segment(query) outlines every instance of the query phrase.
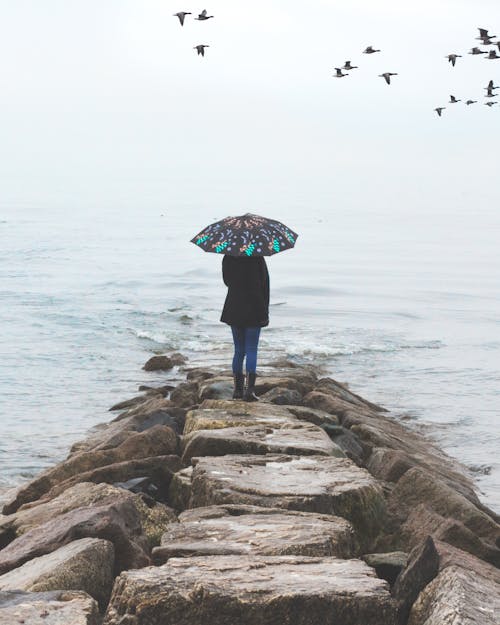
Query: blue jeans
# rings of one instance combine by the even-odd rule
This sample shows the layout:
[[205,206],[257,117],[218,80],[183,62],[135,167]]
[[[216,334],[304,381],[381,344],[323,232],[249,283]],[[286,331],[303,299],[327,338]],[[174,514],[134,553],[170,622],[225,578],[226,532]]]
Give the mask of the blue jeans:
[[232,364],[232,368],[233,374],[241,374],[243,371],[243,361],[246,355],[246,369],[247,373],[255,373],[256,371],[258,345],[261,327],[241,327],[231,326],[234,344],[234,354]]

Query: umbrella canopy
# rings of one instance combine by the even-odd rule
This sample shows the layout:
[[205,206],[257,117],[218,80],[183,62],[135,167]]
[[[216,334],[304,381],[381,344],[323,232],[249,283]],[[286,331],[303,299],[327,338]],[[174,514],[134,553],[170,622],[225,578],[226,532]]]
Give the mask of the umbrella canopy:
[[279,221],[249,213],[243,215],[227,217],[206,227],[190,241],[205,251],[225,254],[233,256],[269,256],[293,247],[298,236],[296,233]]

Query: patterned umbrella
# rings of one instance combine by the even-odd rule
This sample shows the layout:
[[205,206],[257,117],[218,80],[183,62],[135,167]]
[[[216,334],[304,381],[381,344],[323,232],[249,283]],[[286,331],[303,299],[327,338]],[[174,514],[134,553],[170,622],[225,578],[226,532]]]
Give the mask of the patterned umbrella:
[[209,225],[190,241],[205,251],[226,254],[233,256],[269,256],[294,247],[298,235],[289,228],[280,222],[250,213],[239,216],[231,216]]

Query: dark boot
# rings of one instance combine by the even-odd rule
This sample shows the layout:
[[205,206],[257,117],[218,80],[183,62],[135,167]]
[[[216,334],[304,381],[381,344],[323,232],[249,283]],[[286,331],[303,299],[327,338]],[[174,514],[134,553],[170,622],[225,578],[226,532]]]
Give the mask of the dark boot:
[[259,401],[259,398],[256,396],[254,391],[255,389],[256,373],[247,373],[246,382],[246,386],[244,391],[244,395],[243,397],[244,401],[250,402]]
[[244,394],[244,385],[245,377],[243,373],[234,374],[234,389],[232,399],[242,399]]

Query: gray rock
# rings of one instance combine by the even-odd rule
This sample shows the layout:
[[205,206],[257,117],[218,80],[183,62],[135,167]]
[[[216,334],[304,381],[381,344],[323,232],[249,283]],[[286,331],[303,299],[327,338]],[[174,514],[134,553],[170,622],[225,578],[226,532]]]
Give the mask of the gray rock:
[[387,410],[379,405],[375,404],[352,392],[347,385],[339,382],[331,378],[328,377],[319,379],[313,389],[332,395],[350,403],[358,407],[367,408],[379,412],[387,412]]
[[142,368],[147,371],[169,370],[173,368],[174,364],[168,356],[164,355],[159,355],[151,357]]
[[290,389],[281,387],[275,387],[260,396],[260,400],[263,401],[279,405],[300,405],[302,400],[302,396],[300,392],[294,389]]
[[99,614],[97,603],[90,596],[83,592],[69,591],[59,591],[35,593],[19,591],[0,592],[0,625],[99,625],[101,620]]
[[21,566],[0,577],[0,590],[22,590],[34,592],[56,590],[83,590],[99,602],[101,609],[105,608],[109,600],[114,579],[114,549],[113,544],[105,540],[89,538],[84,538],[70,543],[49,554],[32,559]]
[[175,558],[163,566],[125,572],[116,581],[110,605],[103,625],[122,625],[127,622],[136,625],[230,625],[272,625],[288,623],[296,625],[316,624],[331,625],[396,625],[396,607],[390,596],[386,582],[375,577],[371,569],[359,560],[295,556],[238,556]]
[[92,450],[72,455],[66,460],[43,472],[32,480],[18,489],[14,498],[4,506],[4,511],[8,513],[16,511],[23,504],[37,500],[57,486],[70,481],[71,485],[83,481],[95,481],[112,482],[120,480],[102,478],[96,479],[92,477],[97,473],[102,476],[108,469],[102,468],[132,460],[171,455],[177,453],[177,437],[174,431],[168,426],[157,425],[145,432],[131,433],[119,446],[109,449]]
[[170,401],[175,405],[181,407],[189,407],[197,404],[199,400],[199,387],[197,382],[186,382],[178,385],[170,394]]
[[377,576],[388,581],[391,586],[393,585],[400,572],[406,567],[408,560],[408,553],[399,551],[395,552],[377,553],[363,555],[362,558],[369,566],[374,568],[377,574]]
[[188,508],[191,497],[191,483],[193,468],[192,466],[181,470],[175,473],[172,478],[169,489],[169,494],[168,499],[171,506],[177,510],[184,510]]
[[278,453],[302,455],[328,455],[340,457],[346,456],[342,450],[333,443],[322,429],[311,424],[304,423],[290,424],[286,423],[280,427],[264,426],[257,426],[200,430],[193,432],[185,437],[182,442],[183,454],[182,459],[187,464],[194,456],[219,456],[229,454],[257,454]]
[[474,572],[455,565],[445,569],[422,591],[413,606],[408,621],[408,625],[441,625],[450,623],[462,625],[498,625],[500,617],[500,585],[490,579],[484,578]]
[[152,556],[155,564],[164,564],[169,558],[181,556],[204,555],[293,555],[353,557],[357,551],[352,526],[344,519],[333,516],[262,508],[255,506],[233,506],[229,505],[193,509],[180,514],[178,523],[172,523],[162,537],[161,546],[154,548]]
[[201,383],[199,389],[199,395],[200,401],[207,399],[224,399],[228,400],[232,398],[234,383],[233,379],[224,379],[217,378],[213,379],[209,379],[205,382]]
[[121,501],[73,510],[48,521],[28,531],[13,541],[0,552],[0,575],[20,566],[31,559],[50,553],[75,540],[87,537],[109,540],[115,547],[115,573],[124,569],[141,567],[150,564],[147,542],[142,532],[141,518],[134,504],[128,498]]
[[369,474],[348,459],[323,456],[301,456],[279,455],[249,456],[228,455],[220,457],[194,459],[190,507],[224,504],[244,504],[337,515],[347,519],[352,523],[363,549],[368,549],[383,529],[385,521],[385,504],[381,488]]
[[339,419],[334,415],[332,415],[323,410],[312,408],[307,406],[285,405],[286,408],[293,416],[302,421],[306,421],[318,426],[323,427],[328,434],[327,426],[336,427],[339,423]]

